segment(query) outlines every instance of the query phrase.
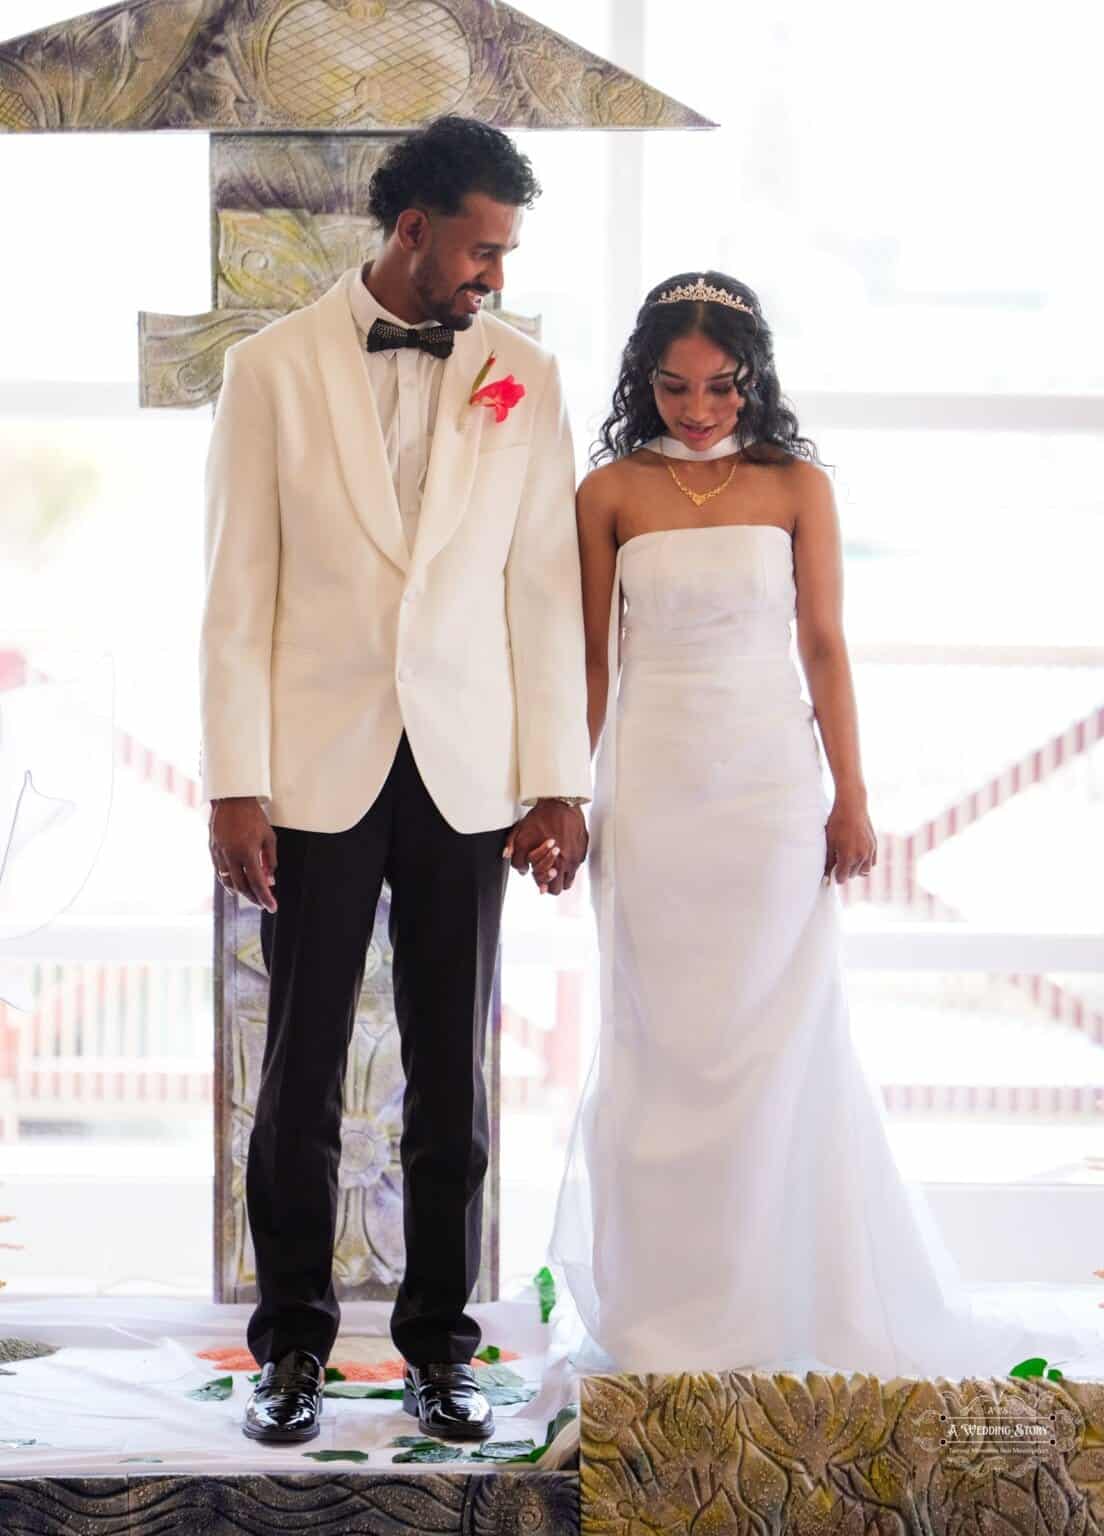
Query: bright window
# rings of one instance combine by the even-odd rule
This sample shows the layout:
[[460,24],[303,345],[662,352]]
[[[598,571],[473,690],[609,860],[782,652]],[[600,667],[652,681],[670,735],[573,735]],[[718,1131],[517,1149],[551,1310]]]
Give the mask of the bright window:
[[[873,816],[897,871],[881,893],[845,907],[854,1037],[889,1106],[896,1149],[910,1175],[939,1183],[1065,1183],[1087,1191],[1099,1173],[1104,1024],[1099,934],[1104,666],[1096,574],[1104,561],[1104,377],[1094,119],[1104,15],[1060,0],[1041,27],[993,26],[989,9],[937,5],[913,25],[871,0],[831,10],[803,0],[780,13],[703,0],[685,24],[663,3],[529,1],[524,10],[723,124],[702,133],[521,134],[545,189],[508,269],[507,307],[542,317],[544,341],[561,357],[581,470],[610,396],[620,350],[646,288],[674,272],[718,266],[752,284],[773,321],[782,385],[835,473],[846,551],[846,608]],[[196,768],[195,637],[201,598],[201,477],[210,413],[138,413],[136,312],[197,313],[209,305],[208,145],[201,135],[2,137],[0,175],[21,227],[0,258],[6,304],[0,360],[0,471],[7,493],[0,547],[0,699],[9,728],[27,669],[54,682],[67,727],[42,794],[81,799],[57,856],[69,879],[19,894],[46,927],[0,953],[8,994],[33,1003],[0,1022],[0,1206],[15,1216],[1,1269],[13,1289],[208,1291],[210,1268],[210,884],[205,815],[187,799]],[[509,1280],[541,1263],[567,1129],[595,1034],[595,961],[585,878],[558,904],[512,876],[504,947],[503,1273]],[[45,25],[76,9],[60,0],[7,0],[5,35]],[[102,824],[104,742],[114,742],[111,818],[87,882],[71,878]],[[1016,766],[1025,779],[990,809],[975,799]],[[938,846],[906,856],[907,839],[938,823]],[[1065,1279],[1086,1278],[1072,1245],[1056,1257]],[[1017,1279],[1015,1253],[1001,1251],[999,1278]],[[6,807],[20,788],[0,755]],[[68,892],[64,913],[46,910],[57,888]]]

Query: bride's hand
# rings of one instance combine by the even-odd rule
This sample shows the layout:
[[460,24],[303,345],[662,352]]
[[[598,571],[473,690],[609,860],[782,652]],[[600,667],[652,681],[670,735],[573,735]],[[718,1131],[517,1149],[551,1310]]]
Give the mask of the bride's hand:
[[[542,895],[546,893],[553,879],[557,877],[560,858],[560,847],[553,839],[549,838],[535,848],[527,857],[536,884]],[[515,828],[508,838],[502,856],[514,863],[514,836]]]
[[865,877],[876,863],[877,847],[875,833],[867,812],[865,796],[838,794],[826,824],[826,857],[824,883],[830,882],[834,871],[836,882],[840,884],[857,875]]

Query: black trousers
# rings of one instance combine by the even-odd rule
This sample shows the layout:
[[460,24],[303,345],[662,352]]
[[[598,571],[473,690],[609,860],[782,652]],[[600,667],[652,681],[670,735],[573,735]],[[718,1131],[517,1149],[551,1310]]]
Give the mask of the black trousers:
[[327,1360],[337,1334],[340,1312],[332,1280],[344,1074],[368,947],[383,879],[390,885],[394,999],[406,1080],[401,1145],[406,1265],[392,1315],[391,1336],[404,1359],[413,1364],[468,1361],[480,1345],[480,1328],[465,1312],[480,1266],[483,1184],[489,1153],[489,1124],[482,1065],[509,863],[501,857],[509,828],[461,835],[444,820],[425,788],[404,732],[387,779],[376,801],[355,826],[335,834],[277,826],[276,913],[261,912],[261,943],[270,982],[266,1046],[246,1173],[246,1203],[256,1258],[258,1301],[247,1328],[248,1344],[260,1365],[298,1347]]

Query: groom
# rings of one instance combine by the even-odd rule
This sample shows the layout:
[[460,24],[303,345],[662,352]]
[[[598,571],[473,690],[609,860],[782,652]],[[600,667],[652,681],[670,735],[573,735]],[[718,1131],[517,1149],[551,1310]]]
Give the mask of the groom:
[[482,1193],[489,1141],[482,1054],[513,834],[513,864],[556,894],[570,885],[586,851],[590,761],[572,446],[555,359],[481,307],[503,284],[503,263],[539,190],[528,160],[503,133],[474,120],[448,116],[394,144],[372,178],[369,206],[386,242],[375,262],[348,271],[323,298],[229,349],[207,466],[206,597],[200,642],[204,796],[211,801],[209,848],[223,886],[261,907],[261,943],[270,979],[267,1037],[245,1183],[259,1294],[246,1337],[262,1371],[242,1426],[251,1438],[283,1442],[317,1435],[325,1366],[340,1322],[332,1276],[344,1068],[381,882],[390,884],[394,998],[406,1079],[401,1147],[406,1265],[392,1316],[392,1336],[405,1361],[404,1405],[432,1435],[486,1439],[493,1415],[470,1366],[481,1332],[465,1310],[480,1267]]

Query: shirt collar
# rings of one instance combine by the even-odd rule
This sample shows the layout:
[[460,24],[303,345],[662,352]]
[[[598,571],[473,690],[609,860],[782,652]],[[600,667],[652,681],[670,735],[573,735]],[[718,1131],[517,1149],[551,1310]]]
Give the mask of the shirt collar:
[[366,337],[376,319],[382,319],[403,329],[423,329],[436,326],[438,322],[431,319],[412,325],[383,307],[366,286],[364,276],[370,269],[371,263],[366,263],[362,268],[353,272],[348,291],[351,311],[358,328]]

